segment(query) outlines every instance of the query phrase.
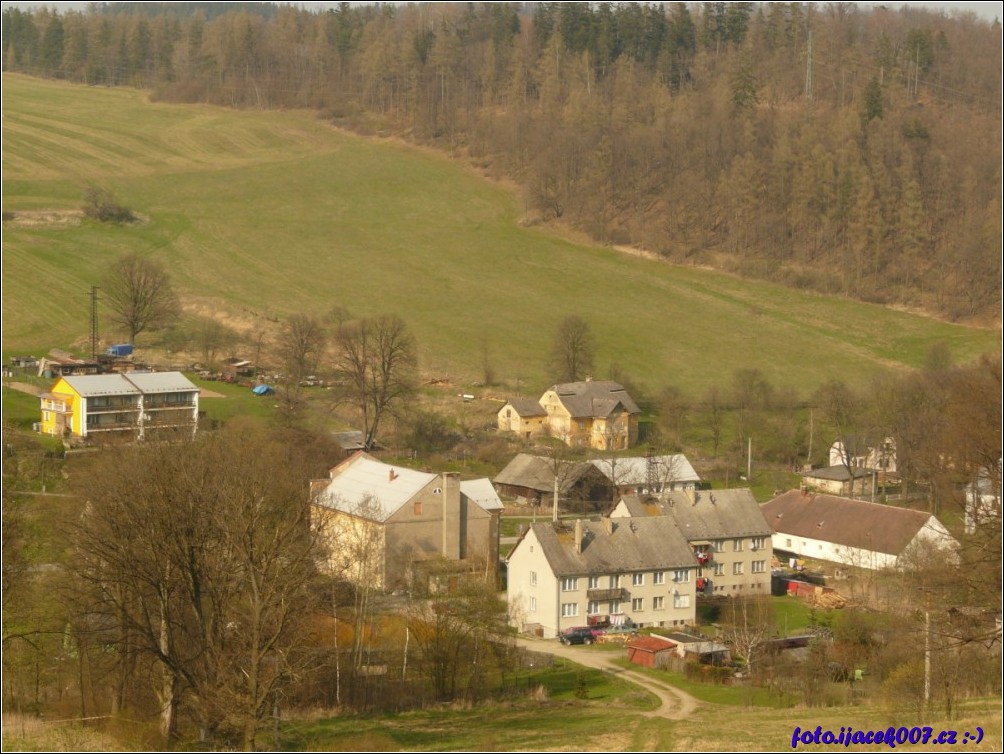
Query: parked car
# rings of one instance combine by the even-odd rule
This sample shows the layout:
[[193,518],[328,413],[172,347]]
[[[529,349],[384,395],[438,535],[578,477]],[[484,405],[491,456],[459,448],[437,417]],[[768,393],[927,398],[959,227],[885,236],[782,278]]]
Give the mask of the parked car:
[[612,625],[604,631],[604,633],[611,634],[633,634],[637,633],[638,627],[629,617],[622,622]]
[[560,643],[568,645],[577,644],[593,644],[596,637],[596,632],[591,627],[574,627],[567,630],[559,636]]

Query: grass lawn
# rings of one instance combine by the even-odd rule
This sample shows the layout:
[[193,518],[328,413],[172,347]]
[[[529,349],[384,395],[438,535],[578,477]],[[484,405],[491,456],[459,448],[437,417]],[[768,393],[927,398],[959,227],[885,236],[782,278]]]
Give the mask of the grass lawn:
[[[481,377],[485,353],[502,382],[536,395],[547,384],[546,358],[558,321],[572,313],[586,318],[597,343],[597,377],[606,376],[612,364],[653,392],[670,383],[693,395],[728,381],[734,368],[758,368],[774,383],[805,392],[838,375],[850,384],[865,385],[875,373],[918,367],[933,343],[944,342],[959,361],[999,347],[999,332],[950,325],[902,312],[628,256],[608,248],[574,243],[543,229],[520,227],[517,199],[453,161],[395,143],[357,138],[334,130],[310,112],[242,112],[207,106],[152,103],[138,90],[80,86],[10,74],[3,75],[3,202],[5,211],[75,210],[88,183],[102,184],[147,221],[129,226],[4,224],[3,348],[42,351],[87,339],[89,286],[101,284],[102,271],[123,252],[138,251],[162,261],[169,269],[187,314],[214,316],[247,333],[275,334],[279,320],[298,312],[321,316],[337,304],[355,315],[401,314],[417,339],[422,372],[467,385]],[[37,305],[43,280],[46,306]]]
[[627,744],[630,730],[638,712],[655,708],[656,698],[611,674],[558,660],[553,668],[528,674],[519,681],[521,695],[509,703],[491,703],[471,708],[462,704],[395,715],[329,717],[307,722],[292,722],[283,727],[281,748],[288,750],[377,751],[490,751],[543,750],[567,747],[569,741],[584,742],[601,739],[614,731],[620,731],[617,740]]

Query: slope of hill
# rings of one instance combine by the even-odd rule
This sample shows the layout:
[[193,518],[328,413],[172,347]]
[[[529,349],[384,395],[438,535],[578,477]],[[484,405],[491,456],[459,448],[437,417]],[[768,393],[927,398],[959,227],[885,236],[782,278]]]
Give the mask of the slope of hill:
[[88,293],[111,261],[129,250],[155,256],[168,266],[187,310],[242,321],[249,331],[270,331],[281,318],[299,312],[321,316],[338,305],[355,315],[400,313],[417,337],[424,372],[470,382],[480,376],[485,349],[500,378],[534,388],[547,382],[546,355],[559,321],[569,313],[584,317],[596,335],[599,377],[613,365],[652,389],[672,384],[691,392],[725,381],[736,368],[759,368],[775,382],[806,391],[837,375],[860,385],[878,371],[919,366],[931,345],[944,341],[959,361],[999,348],[999,332],[950,325],[898,311],[628,256],[609,248],[579,245],[540,230],[518,226],[519,208],[512,195],[443,158],[394,144],[340,134],[308,112],[237,112],[216,107],[152,104],[138,91],[77,86],[4,73],[3,82],[3,212],[77,209],[86,185],[100,183],[147,220],[132,226],[5,223],[3,258],[3,349],[38,350],[70,344],[88,333]]

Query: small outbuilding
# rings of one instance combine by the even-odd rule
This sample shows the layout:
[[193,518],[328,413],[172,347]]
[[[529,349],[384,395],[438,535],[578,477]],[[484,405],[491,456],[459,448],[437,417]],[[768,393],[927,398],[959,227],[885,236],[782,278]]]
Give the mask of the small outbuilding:
[[628,660],[632,663],[651,668],[665,668],[669,666],[674,655],[677,645],[668,639],[654,635],[640,636],[628,642],[627,647]]

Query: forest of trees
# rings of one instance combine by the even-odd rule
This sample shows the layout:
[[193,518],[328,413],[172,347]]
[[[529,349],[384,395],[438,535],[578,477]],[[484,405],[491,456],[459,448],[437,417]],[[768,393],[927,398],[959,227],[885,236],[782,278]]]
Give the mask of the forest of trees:
[[512,3],[349,5],[318,13],[269,3],[93,4],[87,13],[3,9],[3,69],[96,85],[149,87],[158,99],[263,108],[313,107],[336,124],[366,133],[394,133],[472,161],[489,174],[517,181],[524,189],[526,221],[565,221],[603,243],[641,246],[672,259],[878,302],[919,307],[951,319],[997,318],[1000,302],[1001,29],[970,14],[947,15],[916,9],[867,8],[841,3],[808,3]]

